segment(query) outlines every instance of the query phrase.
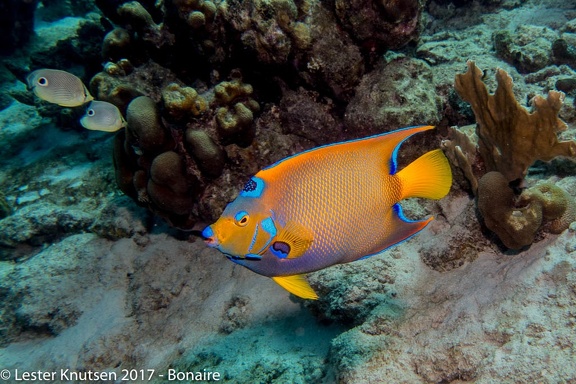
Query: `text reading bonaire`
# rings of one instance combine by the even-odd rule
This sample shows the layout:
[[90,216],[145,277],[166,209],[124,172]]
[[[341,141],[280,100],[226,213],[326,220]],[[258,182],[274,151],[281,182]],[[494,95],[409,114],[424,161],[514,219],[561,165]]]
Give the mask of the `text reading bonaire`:
[[214,372],[206,370],[195,372],[183,372],[173,369],[169,369],[167,374],[161,374],[152,369],[145,370],[141,369],[124,370],[120,373],[112,371],[73,371],[69,369],[62,369],[54,371],[44,371],[40,370],[34,371],[22,371],[15,369],[12,376],[9,370],[3,370],[0,376],[0,381],[11,379],[24,382],[30,381],[39,382],[44,381],[48,382],[69,381],[81,381],[85,382],[96,381],[116,381],[119,379],[123,381],[128,381],[139,380],[144,381],[151,380],[156,377],[167,379],[169,381],[219,381],[221,378],[219,372]]

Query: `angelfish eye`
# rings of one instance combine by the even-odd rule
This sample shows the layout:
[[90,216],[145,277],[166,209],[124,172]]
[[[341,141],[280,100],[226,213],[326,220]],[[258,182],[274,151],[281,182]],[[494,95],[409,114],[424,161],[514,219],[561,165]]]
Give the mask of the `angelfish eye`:
[[47,86],[48,84],[48,79],[44,77],[40,77],[37,82],[41,86]]
[[235,222],[236,224],[242,227],[247,225],[249,218],[249,216],[247,212],[245,211],[240,211],[234,216]]

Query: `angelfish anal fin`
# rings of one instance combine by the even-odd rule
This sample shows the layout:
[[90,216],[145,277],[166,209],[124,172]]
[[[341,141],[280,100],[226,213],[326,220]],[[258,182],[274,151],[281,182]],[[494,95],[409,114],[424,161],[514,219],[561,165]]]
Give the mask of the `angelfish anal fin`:
[[293,221],[289,221],[280,231],[274,241],[285,243],[289,246],[289,250],[287,258],[297,258],[303,255],[313,242],[313,234],[305,227]]
[[306,280],[304,277],[306,275],[294,275],[290,276],[284,276],[272,277],[273,280],[283,288],[289,292],[295,295],[304,299],[310,299],[314,300],[318,299],[318,295],[316,293]]

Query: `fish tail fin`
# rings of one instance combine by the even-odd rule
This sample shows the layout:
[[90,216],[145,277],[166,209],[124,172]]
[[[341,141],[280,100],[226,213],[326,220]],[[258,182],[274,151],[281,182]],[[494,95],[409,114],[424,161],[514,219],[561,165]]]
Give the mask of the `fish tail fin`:
[[440,148],[426,153],[397,173],[396,176],[400,179],[402,187],[402,195],[401,199],[412,197],[418,197],[432,199],[441,199],[449,192],[452,182],[452,172],[448,160]]
[[310,299],[314,300],[318,299],[318,295],[316,293],[306,280],[305,281],[304,275],[293,275],[291,276],[283,276],[271,277],[274,281],[289,292],[299,297],[306,299]]

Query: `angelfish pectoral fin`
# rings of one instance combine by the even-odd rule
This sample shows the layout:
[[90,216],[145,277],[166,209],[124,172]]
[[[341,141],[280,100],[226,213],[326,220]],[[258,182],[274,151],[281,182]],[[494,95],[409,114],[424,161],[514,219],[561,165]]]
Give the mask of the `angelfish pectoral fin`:
[[310,299],[314,300],[318,299],[318,295],[316,293],[306,280],[303,275],[295,275],[291,276],[285,276],[271,277],[274,281],[289,292],[299,297],[306,299]]
[[[296,258],[303,255],[313,242],[313,234],[305,227],[293,221],[289,221],[279,232],[275,240],[276,248],[279,249],[272,249],[274,254],[281,258]],[[282,252],[285,253],[287,252],[285,257],[279,256]],[[279,251],[278,253],[274,251]]]

